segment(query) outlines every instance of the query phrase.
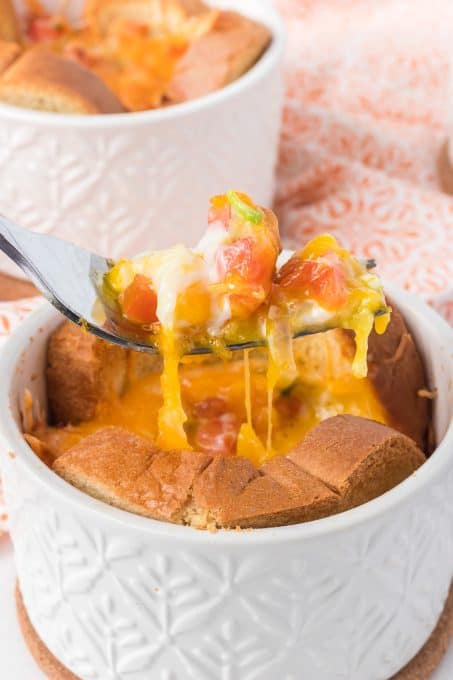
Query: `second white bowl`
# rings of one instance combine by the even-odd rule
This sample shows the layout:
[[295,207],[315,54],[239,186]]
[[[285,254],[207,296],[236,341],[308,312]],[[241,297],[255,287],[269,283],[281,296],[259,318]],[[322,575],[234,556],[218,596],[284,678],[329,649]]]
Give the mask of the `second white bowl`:
[[[265,23],[273,31],[273,43],[257,64],[239,80],[219,91],[195,101],[163,109],[141,113],[104,116],[73,116],[39,112],[0,105],[0,211],[23,226],[70,240],[105,256],[116,257],[171,245],[177,242],[194,243],[205,229],[209,197],[233,187],[248,192],[262,205],[270,205],[272,200],[283,94],[281,64],[284,42],[282,23],[269,0],[212,0],[211,4],[236,9]],[[18,275],[18,270],[2,255],[0,259],[0,269]],[[49,0],[48,7],[60,4],[55,0]]]

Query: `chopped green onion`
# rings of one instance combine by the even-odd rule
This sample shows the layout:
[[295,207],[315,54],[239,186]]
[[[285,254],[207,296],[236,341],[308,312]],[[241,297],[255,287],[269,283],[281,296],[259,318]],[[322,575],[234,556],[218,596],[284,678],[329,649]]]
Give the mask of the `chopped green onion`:
[[260,224],[263,219],[263,215],[262,211],[254,208],[241,199],[237,192],[229,190],[226,195],[229,202],[239,216],[240,216],[245,220],[254,224]]

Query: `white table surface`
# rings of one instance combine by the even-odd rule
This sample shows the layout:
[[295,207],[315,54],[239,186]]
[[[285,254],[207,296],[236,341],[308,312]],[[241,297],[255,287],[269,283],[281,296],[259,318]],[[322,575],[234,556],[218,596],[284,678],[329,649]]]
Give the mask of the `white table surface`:
[[[23,641],[16,618],[14,597],[15,579],[15,574],[11,544],[8,538],[4,536],[0,538],[0,677],[4,680],[45,680],[45,676],[40,672],[29,653]],[[453,643],[441,666],[433,676],[431,680],[453,680]]]

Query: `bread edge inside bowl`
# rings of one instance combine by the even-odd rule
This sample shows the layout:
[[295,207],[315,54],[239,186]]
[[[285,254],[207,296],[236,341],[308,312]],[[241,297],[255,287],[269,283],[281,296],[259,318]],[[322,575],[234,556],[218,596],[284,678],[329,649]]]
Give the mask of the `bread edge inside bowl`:
[[137,112],[106,114],[92,114],[88,115],[55,113],[18,107],[0,102],[0,120],[5,119],[42,126],[57,127],[73,126],[78,128],[119,127],[136,124],[157,124],[173,119],[189,117],[199,111],[214,109],[224,101],[237,96],[246,96],[248,88],[280,66],[286,43],[286,31],[280,15],[270,0],[250,0],[245,6],[238,0],[207,0],[207,4],[224,9],[232,9],[264,23],[272,32],[272,40],[266,51],[252,67],[235,81],[210,94],[185,102],[151,110]]
[[3,378],[0,388],[0,435],[4,438],[5,452],[11,451],[15,453],[14,463],[27,468],[28,476],[32,475],[36,483],[45,486],[49,494],[58,495],[60,502],[72,504],[74,511],[100,513],[106,521],[111,521],[131,530],[193,541],[223,542],[237,544],[255,542],[263,543],[296,540],[333,533],[367,521],[378,515],[394,511],[399,504],[437,482],[450,467],[453,460],[453,329],[435,312],[419,299],[391,285],[384,288],[398,306],[414,336],[425,363],[430,389],[437,388],[438,393],[433,411],[433,421],[437,445],[433,454],[413,475],[383,495],[362,505],[339,514],[305,523],[239,532],[220,530],[214,535],[207,531],[199,531],[183,526],[141,517],[107,505],[89,496],[68,484],[38,459],[23,439],[20,428],[20,411],[21,393],[33,374],[42,369],[26,367],[27,347],[43,338],[41,353],[43,361],[47,338],[63,318],[46,302],[29,316],[8,339],[0,354],[0,374]]

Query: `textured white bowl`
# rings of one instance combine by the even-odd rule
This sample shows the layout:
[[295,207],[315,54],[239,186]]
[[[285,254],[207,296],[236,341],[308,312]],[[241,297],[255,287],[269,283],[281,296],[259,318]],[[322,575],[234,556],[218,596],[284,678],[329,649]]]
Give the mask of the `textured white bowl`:
[[[0,211],[23,226],[73,241],[102,255],[116,257],[170,245],[180,241],[193,244],[205,229],[209,197],[231,188],[247,191],[263,206],[272,202],[283,93],[281,65],[284,42],[282,23],[269,0],[212,0],[211,4],[234,8],[267,24],[273,30],[274,42],[259,62],[238,81],[204,98],[165,109],[140,113],[105,116],[72,116],[39,112],[0,105]],[[1,254],[0,269],[18,275],[18,270]],[[51,0],[47,6],[60,4]],[[80,2],[71,5],[75,11]]]
[[62,319],[47,305],[33,314],[8,341],[0,362],[0,425],[4,481],[19,580],[30,619],[49,649],[82,680],[302,680],[386,680],[408,661],[428,638],[441,612],[453,572],[453,360],[453,332],[433,311],[407,294],[389,287],[389,293],[404,313],[424,355],[431,385],[439,389],[434,418],[439,448],[417,473],[378,499],[346,513],[307,524],[242,532],[200,532],[135,516],[96,501],[70,486],[44,466],[25,444],[17,426],[21,396],[26,386],[44,404],[43,371],[47,337]]

